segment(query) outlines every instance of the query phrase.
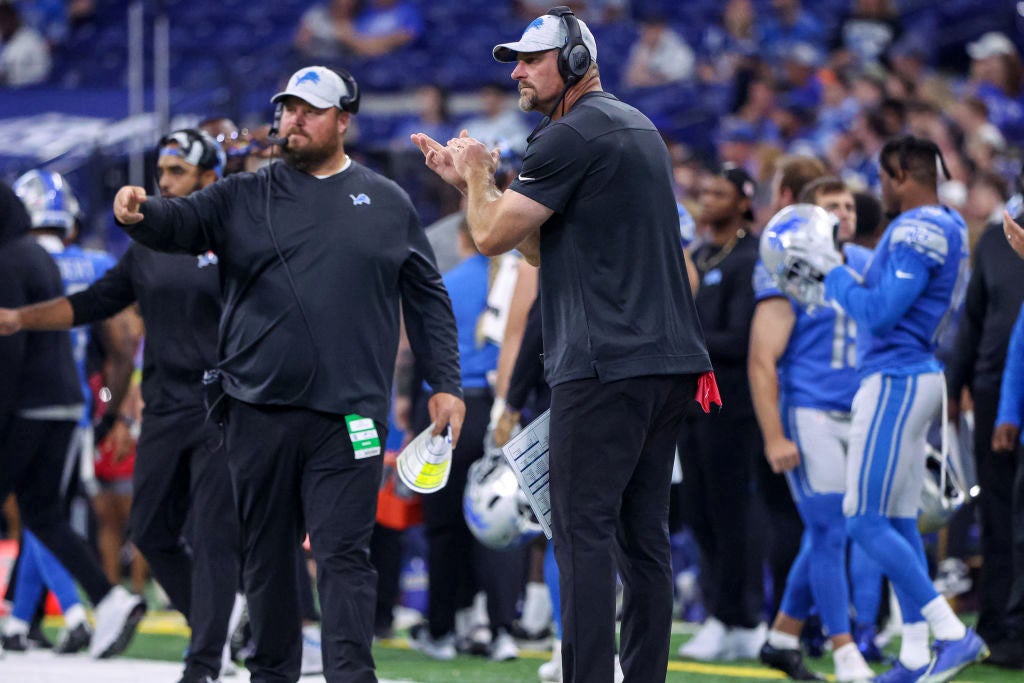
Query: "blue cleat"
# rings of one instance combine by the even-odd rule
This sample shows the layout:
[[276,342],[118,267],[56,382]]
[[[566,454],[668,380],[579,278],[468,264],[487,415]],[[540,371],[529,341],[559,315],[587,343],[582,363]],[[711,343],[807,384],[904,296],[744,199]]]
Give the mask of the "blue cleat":
[[983,639],[972,629],[968,628],[965,637],[958,640],[950,641],[936,640],[933,645],[935,655],[930,664],[926,673],[920,679],[921,683],[945,683],[951,680],[962,670],[972,664],[983,660],[990,655],[989,649]]
[[916,683],[921,680],[928,669],[927,664],[917,669],[911,670],[897,660],[891,669],[879,675],[873,679],[872,683]]
[[873,624],[862,624],[854,626],[853,638],[856,643],[858,649],[866,661],[876,663],[884,661],[883,653],[875,643],[876,630]]

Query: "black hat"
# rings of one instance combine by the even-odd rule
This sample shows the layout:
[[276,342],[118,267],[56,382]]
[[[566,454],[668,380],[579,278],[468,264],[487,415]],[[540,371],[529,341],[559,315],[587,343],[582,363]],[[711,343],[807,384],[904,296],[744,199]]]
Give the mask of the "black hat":
[[743,217],[749,221],[754,221],[753,206],[753,202],[757,189],[756,183],[750,174],[742,167],[730,164],[726,164],[722,168],[719,174],[733,184],[740,195],[750,201],[750,208],[745,212]]

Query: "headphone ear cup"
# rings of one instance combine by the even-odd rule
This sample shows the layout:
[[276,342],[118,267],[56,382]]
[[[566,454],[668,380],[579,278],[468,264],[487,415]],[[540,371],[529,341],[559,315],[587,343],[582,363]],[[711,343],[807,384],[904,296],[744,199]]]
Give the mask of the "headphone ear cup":
[[569,71],[577,80],[585,75],[591,64],[591,58],[588,50],[585,45],[579,44],[572,47],[569,52],[567,62]]

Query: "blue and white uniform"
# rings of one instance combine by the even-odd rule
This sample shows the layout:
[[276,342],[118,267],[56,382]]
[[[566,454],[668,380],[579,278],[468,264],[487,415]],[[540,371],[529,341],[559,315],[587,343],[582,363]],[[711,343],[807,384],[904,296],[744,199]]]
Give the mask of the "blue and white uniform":
[[[843,311],[827,307],[810,311],[792,301],[795,320],[785,351],[778,362],[779,400],[785,435],[797,445],[801,455],[801,463],[785,475],[805,527],[801,547],[788,576],[780,611],[791,617],[805,620],[813,603],[817,605],[827,630],[832,635],[849,632],[849,596],[846,581],[846,533],[842,507],[850,424],[850,408],[858,386],[858,377],[854,366],[856,325]],[[759,262],[754,272],[755,299],[759,301],[784,295],[775,285],[763,264]],[[843,249],[847,264],[856,272],[863,272],[871,256],[871,250],[847,244]]]
[[939,413],[944,386],[940,364],[934,355],[937,342],[964,294],[969,264],[967,227],[959,214],[943,206],[923,206],[902,213],[887,229],[862,280],[847,268],[836,268],[825,279],[827,297],[835,300],[857,322],[857,368],[862,382],[854,400],[844,509],[849,533],[881,566],[894,585],[907,622],[921,619],[918,611],[938,596],[926,571],[916,520],[924,473],[926,428]]

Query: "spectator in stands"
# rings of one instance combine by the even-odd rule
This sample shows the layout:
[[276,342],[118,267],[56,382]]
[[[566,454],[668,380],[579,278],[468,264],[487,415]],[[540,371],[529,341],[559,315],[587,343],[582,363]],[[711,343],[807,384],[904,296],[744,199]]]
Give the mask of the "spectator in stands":
[[1009,195],[1006,181],[995,172],[982,170],[975,172],[968,186],[967,200],[962,214],[968,225],[969,233],[973,236],[980,235],[987,225],[999,221]]
[[741,96],[735,114],[735,118],[746,122],[755,128],[757,141],[761,144],[778,145],[779,132],[772,119],[772,114],[776,105],[776,91],[774,81],[768,75],[758,75],[747,82],[746,87]]
[[362,1],[358,0],[330,0],[325,4],[316,4],[309,8],[301,17],[299,27],[294,39],[294,44],[299,53],[307,57],[318,59],[333,59],[342,57],[346,50],[340,36],[351,32]]
[[345,47],[354,54],[364,57],[375,57],[394,52],[413,43],[423,32],[423,19],[416,4],[403,0],[370,0],[369,5],[359,13],[354,22],[339,34],[339,38]]
[[418,111],[416,115],[408,118],[397,126],[392,136],[392,146],[398,149],[414,149],[410,140],[411,133],[424,131],[435,139],[448,140],[458,134],[450,111],[448,90],[439,84],[424,84],[417,89],[415,97]]
[[823,60],[822,53],[810,43],[800,42],[791,45],[782,60],[782,75],[779,85],[780,91],[785,92],[790,101],[796,101],[809,108],[815,108],[820,104],[823,97],[823,86],[817,72]]
[[45,81],[51,71],[51,58],[45,38],[35,29],[22,22],[18,8],[10,2],[0,2],[0,87],[21,87],[35,84]]
[[24,22],[38,31],[46,40],[49,46],[52,47],[62,42],[66,38],[68,31],[68,10],[67,3],[63,0],[18,0],[18,7]]
[[893,0],[851,0],[849,12],[839,23],[829,45],[833,58],[833,65],[840,68],[850,66],[859,67],[870,64],[878,64],[883,62],[889,49],[901,35],[902,27],[899,14]]
[[693,78],[695,58],[693,50],[680,35],[671,28],[664,16],[652,15],[639,22],[639,37],[630,50],[625,69],[624,81],[626,86],[634,88],[656,87],[689,80]]
[[478,93],[482,109],[481,114],[464,122],[462,126],[473,137],[491,146],[506,145],[513,151],[520,155],[525,151],[527,138],[530,133],[530,128],[519,110],[515,106],[509,90],[503,83],[493,82],[484,85]]
[[736,117],[730,117],[722,120],[718,133],[718,158],[724,164],[730,164],[743,168],[753,177],[757,177],[759,164],[757,157],[757,151],[760,140],[757,131],[753,125]]
[[330,0],[329,4],[315,5],[303,15],[294,43],[298,51],[306,57],[330,59],[349,55],[363,57],[378,57],[395,51],[415,41],[422,32],[422,18],[416,6],[411,3],[397,0],[373,0],[367,5],[360,0]]
[[728,0],[724,8],[720,25],[711,25],[707,27],[700,50],[698,73],[700,80],[706,83],[724,84],[732,82],[737,74],[751,69],[756,60],[759,49],[759,35],[756,23],[756,12],[752,0]]
[[768,16],[759,22],[761,26],[761,50],[771,62],[779,63],[795,43],[807,43],[820,51],[824,50],[826,33],[824,27],[819,20],[803,8],[801,0],[772,0],[771,5],[772,11]]
[[983,100],[988,108],[989,119],[1007,138],[1017,142],[1024,142],[1024,105],[1021,100],[1024,93],[1024,65],[1014,43],[1004,34],[997,32],[989,32],[967,46],[967,52],[971,59],[970,76],[967,86],[969,94],[973,94]]

